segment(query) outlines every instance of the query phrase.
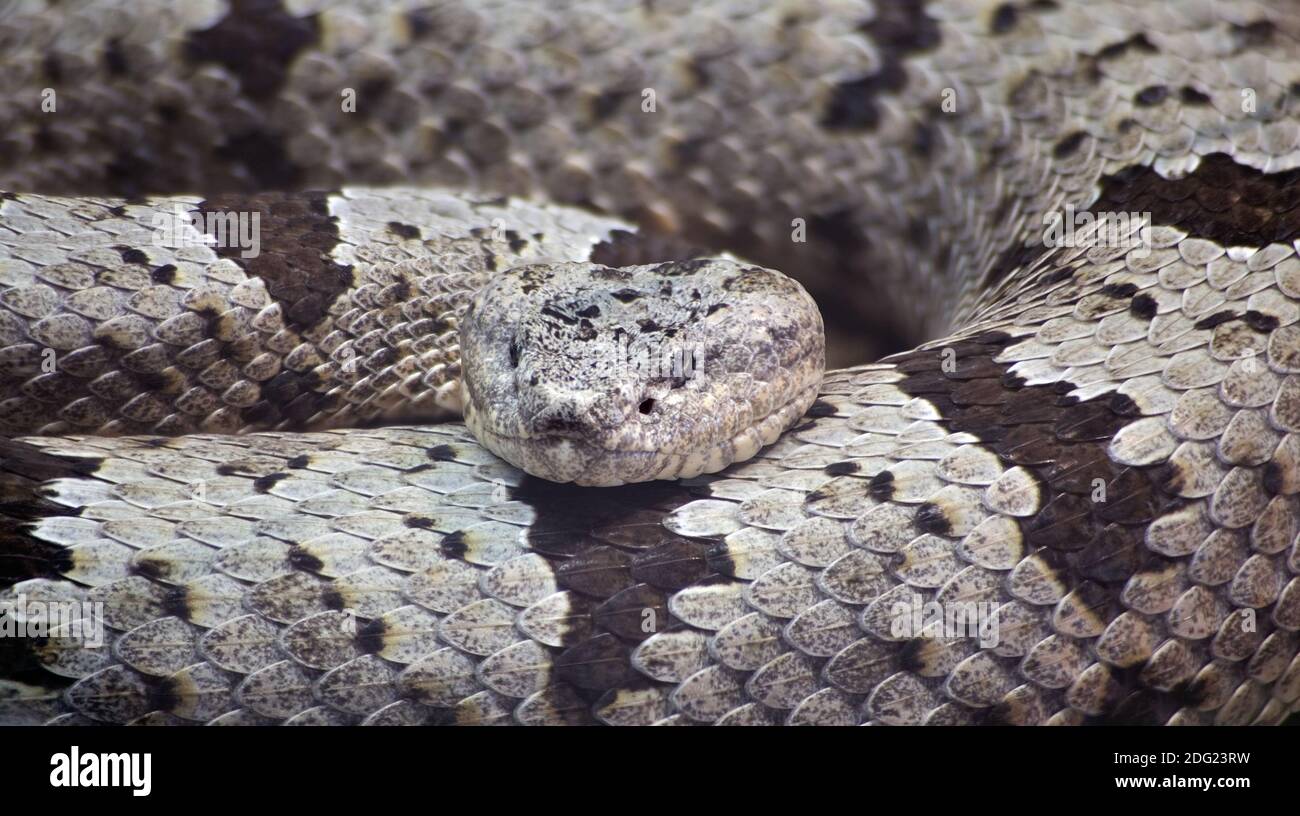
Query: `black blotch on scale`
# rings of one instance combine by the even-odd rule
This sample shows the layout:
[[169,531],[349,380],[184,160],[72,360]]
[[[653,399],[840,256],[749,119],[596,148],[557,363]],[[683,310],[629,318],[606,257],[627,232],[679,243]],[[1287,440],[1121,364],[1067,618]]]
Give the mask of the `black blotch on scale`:
[[354,638],[354,642],[360,652],[364,654],[376,654],[384,648],[384,638],[387,628],[381,617],[361,622],[358,626]]
[[177,268],[174,264],[166,264],[151,270],[150,277],[155,284],[170,284],[174,282],[176,276]]
[[951,523],[944,513],[941,507],[930,503],[924,503],[918,509],[914,517],[914,523],[920,531],[946,537],[951,531]]
[[1059,159],[1064,158],[1074,153],[1082,143],[1087,134],[1082,131],[1075,131],[1070,134],[1062,138],[1053,148],[1053,156]]
[[1150,320],[1156,316],[1158,308],[1158,303],[1150,294],[1142,293],[1134,297],[1130,304],[1130,313],[1139,318]]
[[277,472],[256,478],[253,482],[253,487],[256,492],[265,494],[269,492],[277,483],[289,477],[289,473]]
[[837,410],[835,406],[818,397],[813,403],[805,414],[806,417],[818,418],[836,415],[835,414]]
[[405,240],[417,240],[421,238],[421,232],[419,228],[413,225],[391,221],[386,225],[390,232]]
[[1011,3],[1003,3],[996,8],[990,22],[990,31],[996,35],[1007,33],[1015,27],[1018,21],[1019,13],[1015,5]]
[[1137,105],[1141,107],[1149,107],[1157,105],[1164,101],[1169,96],[1169,91],[1167,87],[1162,85],[1149,86],[1139,91],[1134,100]]
[[1194,328],[1200,330],[1214,328],[1222,324],[1236,320],[1240,317],[1237,313],[1226,309],[1203,318],[1194,324]]
[[297,570],[305,571],[314,574],[319,574],[325,567],[324,563],[320,558],[295,544],[291,546],[287,558],[288,562]]
[[847,461],[829,464],[825,467],[823,471],[826,475],[834,477],[854,475],[860,472],[861,468],[859,463],[855,461]]

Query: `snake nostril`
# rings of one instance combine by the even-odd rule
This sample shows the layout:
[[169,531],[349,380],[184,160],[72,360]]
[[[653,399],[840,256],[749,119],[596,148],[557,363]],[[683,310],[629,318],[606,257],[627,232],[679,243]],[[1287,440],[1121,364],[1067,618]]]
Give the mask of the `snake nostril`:
[[656,402],[653,398],[647,398],[641,402],[638,409],[641,414],[646,415],[651,413],[654,409]]

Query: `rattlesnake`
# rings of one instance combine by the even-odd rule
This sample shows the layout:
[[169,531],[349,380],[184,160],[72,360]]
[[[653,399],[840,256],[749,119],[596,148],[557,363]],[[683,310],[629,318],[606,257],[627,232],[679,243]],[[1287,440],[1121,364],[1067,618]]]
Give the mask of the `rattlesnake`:
[[[287,0],[58,6],[22,1],[0,11],[0,189],[0,353],[0,596],[12,625],[48,602],[89,602],[105,636],[0,637],[0,718],[9,723],[890,723],[1281,722],[1300,701],[1300,213],[1300,20],[1289,3],[890,0],[331,3]],[[536,479],[491,455],[458,422],[431,422],[461,408],[459,334],[475,293],[524,269],[600,269],[629,280],[639,270],[755,269],[748,260],[792,273],[841,327],[922,345],[878,362],[827,371],[815,402],[774,444],[714,474],[591,489]],[[256,213],[260,246],[182,241],[172,225],[197,218],[212,233]],[[602,404],[542,422],[583,436]],[[983,625],[953,631],[957,611]],[[719,248],[746,260],[707,260]]]

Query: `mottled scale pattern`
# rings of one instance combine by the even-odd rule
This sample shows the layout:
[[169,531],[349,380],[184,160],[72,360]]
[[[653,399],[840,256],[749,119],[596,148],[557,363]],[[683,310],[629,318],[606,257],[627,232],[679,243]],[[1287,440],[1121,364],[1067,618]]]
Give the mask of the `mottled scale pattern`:
[[[623,229],[620,222],[544,205],[454,194],[443,190],[393,187],[322,192],[134,199],[59,198],[11,193],[0,199],[0,428],[3,434],[228,432],[281,427],[313,429],[388,420],[432,420],[460,413],[458,321],[473,293],[496,272],[538,260],[585,261]],[[245,227],[225,224],[226,216],[245,219]]]
[[[1299,19],[1287,2],[863,2],[453,3],[434,4],[251,3],[234,15],[221,3],[176,4],[124,20],[118,9],[70,11],[77,24],[0,21],[0,42],[42,52],[0,80],[31,111],[49,82],[77,101],[66,116],[41,119],[5,107],[0,176],[9,187],[55,193],[212,192],[385,182],[440,183],[583,204],[698,240],[739,240],[748,254],[837,290],[839,306],[927,343],[879,362],[830,372],[807,418],[752,460],[706,478],[605,489],[562,487],[530,479],[483,451],[459,424],[228,435],[27,437],[0,442],[0,598],[103,601],[110,635],[104,644],[0,642],[7,669],[2,719],[15,722],[625,724],[1278,723],[1300,707],[1300,212]],[[1071,207],[1074,214],[1150,213],[1140,246],[1088,241],[1046,246],[1043,217]],[[986,603],[995,637],[960,637],[899,627],[928,604]],[[24,332],[74,297],[72,272],[3,307]],[[59,344],[79,336],[75,319],[40,329]],[[356,114],[339,109],[340,87],[358,90]],[[809,240],[789,241],[801,218]]]

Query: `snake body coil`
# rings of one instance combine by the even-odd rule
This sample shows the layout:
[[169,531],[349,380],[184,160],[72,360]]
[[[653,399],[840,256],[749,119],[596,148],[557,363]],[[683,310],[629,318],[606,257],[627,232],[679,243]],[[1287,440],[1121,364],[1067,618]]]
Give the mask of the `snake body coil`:
[[[75,723],[1089,723],[1277,723],[1300,707],[1300,26],[1290,2],[824,2],[211,2],[4,8],[0,27],[0,211],[0,595],[9,621],[37,624],[34,609],[87,604],[105,626],[0,640],[0,721]],[[604,269],[619,279],[600,294],[601,316],[636,299],[642,269],[672,275],[714,264],[693,247],[724,248],[796,276],[827,310],[922,345],[876,363],[827,371],[815,399],[708,403],[731,453],[746,454],[776,435],[753,406],[770,403],[789,430],[748,460],[707,476],[711,453],[679,450],[678,480],[589,489],[537,480],[492,455],[447,416],[462,409],[460,337],[475,294],[531,270]],[[749,394],[795,383],[820,351],[803,344],[811,317],[751,321],[779,366],[750,362]],[[597,421],[609,406],[578,387],[568,403],[525,393],[506,415],[583,443],[621,425]],[[620,411],[668,409],[686,393],[667,376],[650,392],[606,388]],[[481,368],[490,377],[515,363],[507,336]],[[581,335],[588,302],[545,323]],[[556,365],[587,386],[599,367]],[[516,385],[543,359],[522,352]],[[589,469],[565,454],[566,477]]]

